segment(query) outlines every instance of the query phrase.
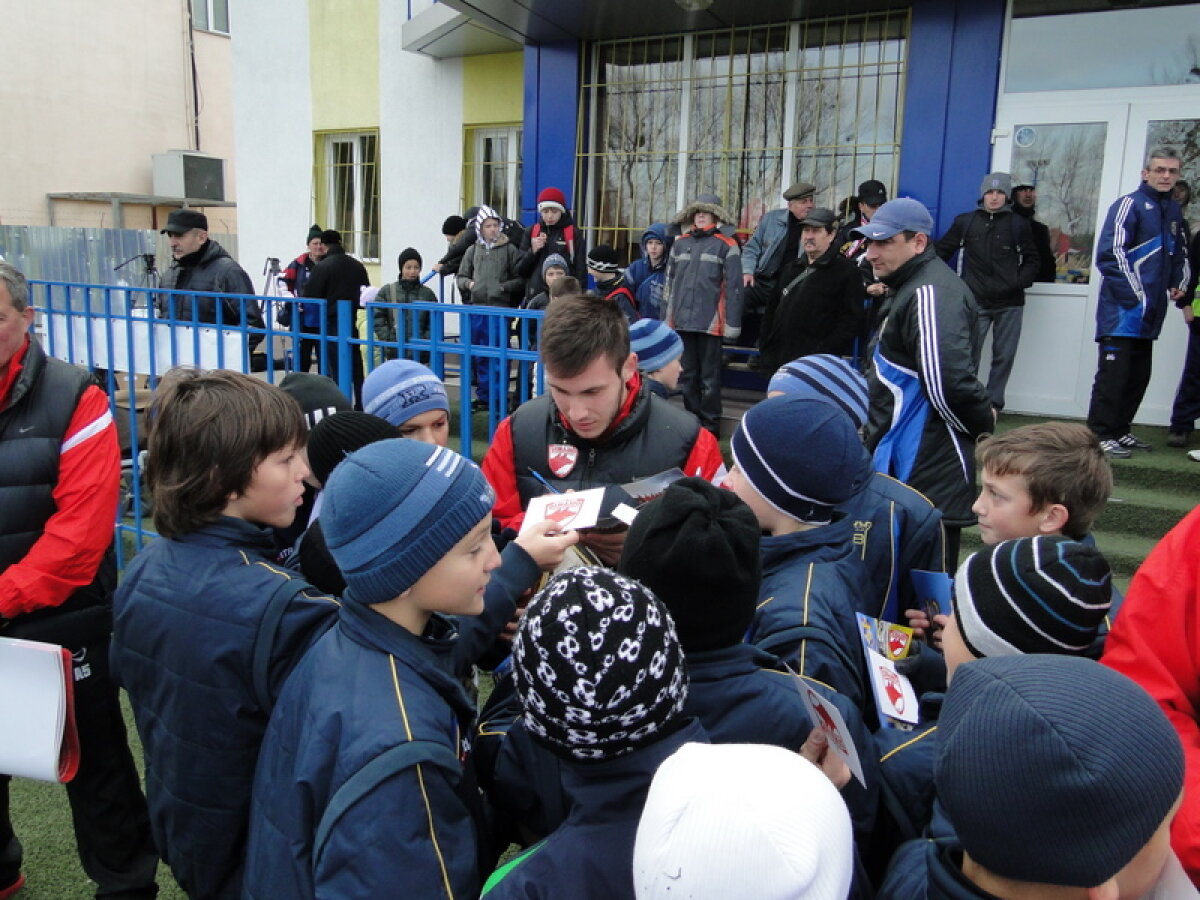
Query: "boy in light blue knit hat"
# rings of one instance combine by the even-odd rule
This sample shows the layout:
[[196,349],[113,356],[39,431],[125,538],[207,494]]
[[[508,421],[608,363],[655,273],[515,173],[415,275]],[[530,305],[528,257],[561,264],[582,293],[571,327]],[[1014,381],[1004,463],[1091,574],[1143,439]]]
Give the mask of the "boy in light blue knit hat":
[[[503,553],[507,580],[491,535],[492,490],[474,463],[447,449],[406,439],[378,441],[351,454],[333,470],[326,485],[321,519],[327,544],[347,583],[336,623],[307,653],[285,686],[268,727],[255,781],[243,897],[376,896],[401,883],[416,896],[476,896],[480,888],[477,849],[487,832],[476,808],[459,793],[476,708],[462,688],[456,667],[468,620],[492,608],[493,591],[512,591],[514,577],[537,578],[539,549],[527,551],[515,541]],[[574,540],[539,530],[536,541],[542,549]],[[513,556],[519,557],[520,573],[509,570]]]
[[661,320],[650,318],[644,318],[632,323],[629,327],[631,350],[637,354],[637,368],[646,376],[648,388],[661,397],[666,398],[677,390],[679,378],[682,370],[681,359],[684,344],[678,334]]
[[397,359],[388,361],[373,370],[364,381],[362,392],[364,412],[384,419],[397,428],[401,436],[444,447],[449,441],[449,403],[444,384],[429,368],[417,362]]

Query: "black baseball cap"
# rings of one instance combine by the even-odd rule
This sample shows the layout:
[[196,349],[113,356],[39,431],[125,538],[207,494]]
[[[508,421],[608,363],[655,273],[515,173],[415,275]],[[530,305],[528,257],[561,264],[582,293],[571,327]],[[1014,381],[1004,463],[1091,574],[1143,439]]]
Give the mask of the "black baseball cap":
[[161,233],[177,235],[181,235],[193,229],[208,230],[208,220],[204,214],[192,209],[182,208],[173,211],[169,214],[167,222]]
[[876,207],[880,206],[887,201],[887,195],[885,186],[879,181],[874,179],[865,181],[859,185],[856,195],[859,201],[872,207]]

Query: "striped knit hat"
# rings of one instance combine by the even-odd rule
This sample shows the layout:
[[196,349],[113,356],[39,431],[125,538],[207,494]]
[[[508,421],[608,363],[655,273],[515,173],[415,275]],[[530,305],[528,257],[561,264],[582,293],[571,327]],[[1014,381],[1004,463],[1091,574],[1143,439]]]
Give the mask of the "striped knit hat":
[[323,506],[319,518],[328,546],[348,585],[348,597],[366,606],[394,599],[412,586],[490,513],[495,495],[476,465],[453,451],[408,439],[399,438],[375,442],[349,455],[332,472],[323,494]]
[[606,274],[617,273],[620,269],[617,253],[611,245],[602,244],[596,246],[587,254],[586,261],[587,268]]
[[681,357],[684,349],[682,340],[676,332],[659,319],[647,318],[640,319],[629,326],[631,349],[638,356],[638,368],[645,372],[657,372],[676,359]]
[[841,358],[830,354],[817,354],[799,358],[782,366],[772,377],[768,386],[768,394],[779,392],[791,396],[807,397],[834,403],[850,416],[856,428],[861,429],[866,423],[868,412],[868,387],[865,379],[851,365]]
[[731,441],[732,456],[741,473],[758,494],[776,510],[803,523],[817,525],[830,523],[834,508],[856,493],[871,474],[863,465],[863,445],[849,418],[827,401],[804,397],[780,396],[767,399],[750,408],[745,414]]
[[1037,653],[1080,655],[1088,652],[1111,605],[1111,570],[1106,560],[1096,549],[1060,536],[1042,536],[1009,540],[974,553],[958,568],[953,601],[957,624],[966,645],[976,658]]

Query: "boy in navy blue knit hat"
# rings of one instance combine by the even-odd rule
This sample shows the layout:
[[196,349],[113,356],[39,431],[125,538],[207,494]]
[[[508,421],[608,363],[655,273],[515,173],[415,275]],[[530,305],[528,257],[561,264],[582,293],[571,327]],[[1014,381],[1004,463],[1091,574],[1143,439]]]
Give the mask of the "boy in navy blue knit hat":
[[682,370],[681,359],[683,352],[683,343],[678,334],[660,320],[652,318],[643,318],[631,324],[629,329],[631,349],[637,356],[637,368],[646,376],[649,389],[665,399],[678,389],[678,382]]
[[834,509],[859,490],[870,474],[862,466],[862,444],[847,415],[817,399],[784,396],[767,399],[746,412],[731,442],[734,464],[726,484],[753,510],[761,528],[769,534],[762,540],[763,576],[760,601],[747,639],[799,668],[800,673],[830,685],[862,707],[869,700],[864,689],[865,668],[854,613],[874,613],[866,569],[853,542],[852,522]]
[[916,840],[899,851],[879,895],[894,900],[932,897],[979,898],[1039,897],[1183,900],[1199,896],[1171,851],[1169,829],[1183,793],[1184,759],[1178,736],[1155,701],[1130,679],[1091,660],[1050,655],[986,658],[961,666],[945,699],[935,771],[937,790],[957,839]]
[[[944,573],[947,567],[941,515],[928,498],[894,478],[875,471],[865,446],[862,451],[862,469],[869,473],[862,487],[836,508],[853,522],[853,541],[866,565],[876,605],[870,615],[891,622],[904,623],[904,611],[917,607],[918,597],[912,575],[914,571]],[[783,395],[819,400],[844,413],[860,433],[868,415],[868,388],[866,380],[843,358],[827,354],[815,354],[796,359],[779,368],[768,384],[768,398]]]
[[[326,541],[348,584],[337,621],[298,665],[273,714],[256,778],[244,890],[245,897],[378,896],[402,883],[415,896],[474,896],[479,888],[480,861],[486,856],[486,832],[467,791],[460,787],[474,708],[455,674],[460,632],[455,618],[482,614],[490,591],[510,589],[491,578],[502,562],[490,535],[493,492],[474,463],[449,450],[404,438],[368,444],[339,463],[327,480],[321,517]],[[514,542],[504,552],[523,556],[531,579],[538,564]]]

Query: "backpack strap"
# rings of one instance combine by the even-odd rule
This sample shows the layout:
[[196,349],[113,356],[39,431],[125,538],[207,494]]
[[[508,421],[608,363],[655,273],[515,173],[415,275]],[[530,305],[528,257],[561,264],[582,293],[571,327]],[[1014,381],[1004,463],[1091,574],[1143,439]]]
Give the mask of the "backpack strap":
[[272,593],[263,616],[260,621],[252,652],[251,685],[255,701],[264,713],[269,713],[275,704],[270,688],[270,670],[273,652],[280,623],[293,597],[307,586],[304,581],[287,577]]
[[313,868],[318,866],[331,831],[343,815],[364,797],[394,775],[424,763],[429,763],[444,771],[453,784],[462,778],[462,767],[455,753],[443,744],[427,740],[412,740],[391,748],[380,754],[356,772],[336,791],[326,807],[316,830],[312,853]]

